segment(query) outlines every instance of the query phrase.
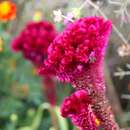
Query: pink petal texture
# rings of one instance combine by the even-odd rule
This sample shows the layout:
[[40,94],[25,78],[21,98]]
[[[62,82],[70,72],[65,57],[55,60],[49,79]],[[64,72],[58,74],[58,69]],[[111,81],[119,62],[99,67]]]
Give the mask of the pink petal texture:
[[82,130],[98,130],[96,124],[95,119],[96,121],[96,119],[93,113],[90,105],[91,101],[87,95],[87,92],[84,90],[80,90],[74,93],[69,97],[65,98],[62,104],[61,108],[61,112],[63,117],[67,117],[71,118],[72,121],[74,125],[75,125],[81,129]]
[[[16,52],[22,52],[23,56],[32,63],[34,64],[37,69],[39,68],[47,57],[47,51],[48,47],[52,41],[53,41],[57,34],[57,33],[53,24],[47,21],[43,21],[39,22],[29,22],[16,38],[13,40],[11,46],[13,51]],[[53,79],[52,72],[53,71],[47,71],[44,75],[40,75],[43,77],[43,87],[44,93],[46,96],[49,102],[54,106],[56,103],[56,99],[55,86],[56,84]]]
[[99,17],[86,17],[80,19],[73,23],[68,25],[68,27],[60,34],[59,34],[51,44],[48,49],[48,57],[45,61],[44,66],[41,70],[41,72],[45,70],[46,69],[52,69],[58,77],[60,80],[68,82],[72,84],[74,88],[78,90],[83,89],[85,89],[92,100],[92,108],[96,116],[101,122],[101,127],[105,130],[119,130],[118,126],[115,121],[108,102],[105,96],[106,89],[103,71],[103,65],[105,53],[109,38],[111,32],[112,24],[110,20],[104,20],[103,18]]
[[[106,46],[107,46],[108,36],[110,34],[111,30],[111,22],[109,21],[104,21],[104,19],[97,17],[90,17],[88,18],[82,18],[78,20],[74,23],[70,24],[60,35],[58,35],[49,47],[48,50],[48,58],[45,63],[46,66],[55,70],[57,74],[65,74],[71,72],[72,72],[86,68],[91,65],[98,62],[102,62],[100,61],[104,58],[103,55],[104,55]],[[68,80],[66,79],[65,79],[66,81]],[[64,81],[64,76],[63,79]]]
[[50,23],[46,21],[42,21],[40,22],[29,22],[22,31],[12,42],[12,48],[15,52],[20,51],[22,52],[25,58],[29,60],[34,64],[38,65],[42,63],[47,56],[47,50],[49,45],[53,40],[56,36],[56,31],[53,25],[53,24]]

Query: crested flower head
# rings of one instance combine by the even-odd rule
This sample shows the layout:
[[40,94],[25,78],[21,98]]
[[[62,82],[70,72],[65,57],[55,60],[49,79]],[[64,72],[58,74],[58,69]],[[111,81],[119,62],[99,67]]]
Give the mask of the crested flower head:
[[[107,21],[102,18],[98,17],[84,17],[86,18],[82,18],[71,24],[59,35],[58,35],[49,47],[48,50],[48,57],[45,63],[46,68],[49,68],[55,71],[55,72],[61,79],[68,80],[65,75],[67,75],[70,73],[76,72],[76,75],[80,70],[80,72],[84,71],[84,67],[86,70],[90,66],[96,63],[96,64],[101,62],[103,60],[105,52],[105,48],[106,48],[110,32],[111,32],[111,21],[107,20]],[[42,68],[41,71],[42,73]]]
[[44,21],[40,21],[42,22],[32,22],[28,23],[21,33],[13,40],[12,45],[12,49],[15,51],[21,51],[26,59],[27,59],[33,62],[34,64],[39,65],[40,65],[47,56],[47,49],[50,43],[52,42],[56,35],[56,32],[54,27],[51,23]]
[[16,16],[16,7],[15,3],[14,3],[11,1],[6,0],[1,2],[0,3],[0,21],[6,22],[6,21],[14,19]]
[[71,118],[71,119],[73,123],[74,124],[78,127],[82,129],[80,130],[97,130],[96,121],[96,119],[91,109],[90,102],[91,104],[91,100],[87,94],[88,93],[84,90],[80,90],[76,92],[69,97],[65,98],[62,104],[61,111],[63,117],[67,117]]

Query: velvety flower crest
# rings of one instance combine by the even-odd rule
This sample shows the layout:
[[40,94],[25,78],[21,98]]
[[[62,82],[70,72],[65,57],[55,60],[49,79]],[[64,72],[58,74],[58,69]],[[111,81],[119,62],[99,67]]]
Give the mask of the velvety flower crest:
[[13,40],[12,45],[12,49],[15,51],[21,51],[26,59],[27,59],[33,62],[33,63],[38,65],[42,63],[47,56],[47,50],[50,43],[52,42],[56,35],[57,34],[53,25],[50,23],[46,21],[42,21],[40,22],[29,22],[20,34]]
[[[48,57],[45,63],[46,68],[49,68],[55,71],[56,75],[57,74],[61,79],[63,75],[74,72],[81,71],[85,68],[87,68],[91,65],[99,62],[102,60],[105,53],[105,49],[107,45],[109,35],[111,31],[111,21],[107,20],[107,21],[102,18],[98,17],[86,17],[80,19],[73,23],[68,25],[68,26],[62,33],[58,35],[49,47],[48,50]],[[65,79],[66,76],[64,76],[64,80],[68,80],[70,79]],[[42,68],[41,71],[42,73]]]
[[91,100],[88,96],[86,91],[84,90],[80,90],[74,93],[69,97],[65,98],[62,104],[61,108],[61,112],[63,117],[68,117],[72,119],[73,124],[77,126],[83,130],[97,130],[96,121],[96,119],[91,109],[90,102],[91,104]]

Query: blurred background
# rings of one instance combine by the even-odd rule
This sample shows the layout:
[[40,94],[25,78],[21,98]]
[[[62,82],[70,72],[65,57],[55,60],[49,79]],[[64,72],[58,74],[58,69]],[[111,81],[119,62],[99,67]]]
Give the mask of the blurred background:
[[[76,19],[80,17],[90,16],[95,15],[101,15],[112,20],[113,24],[113,31],[109,42],[109,46],[107,50],[106,58],[105,63],[105,69],[104,69],[107,88],[107,95],[109,99],[118,122],[121,127],[130,127],[130,43],[130,0],[92,0],[90,1],[100,9],[95,8],[90,4],[85,4],[85,0],[6,0],[12,2],[16,6],[16,10],[12,10],[7,17],[2,17],[2,12],[7,13],[5,12],[9,10],[5,7],[1,6],[4,0],[0,0],[0,126],[0,130],[70,130],[75,129],[69,120],[63,119],[60,115],[59,107],[64,97],[68,96],[73,92],[73,88],[69,84],[65,84],[61,83],[55,79],[56,86],[54,95],[57,97],[50,97],[56,99],[56,104],[52,106],[48,101],[45,93],[43,88],[44,84],[41,77],[37,73],[37,71],[35,67],[32,63],[25,59],[21,53],[14,53],[11,49],[11,42],[19,33],[25,26],[29,21],[45,20],[49,21],[55,25],[58,32],[60,32],[65,28],[66,24],[65,19],[60,19],[61,14],[69,18]],[[13,16],[10,16],[12,12]],[[102,11],[103,13],[99,12]]]

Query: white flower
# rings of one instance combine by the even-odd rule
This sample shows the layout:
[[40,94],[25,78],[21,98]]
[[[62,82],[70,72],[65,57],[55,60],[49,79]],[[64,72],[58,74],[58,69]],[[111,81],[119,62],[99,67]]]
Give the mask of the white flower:
[[62,13],[60,9],[59,10],[55,10],[53,11],[54,19],[55,22],[61,22],[62,20]]
[[130,45],[129,44],[127,45],[128,44],[124,44],[118,48],[118,52],[119,56],[123,57],[126,56],[130,55]]

